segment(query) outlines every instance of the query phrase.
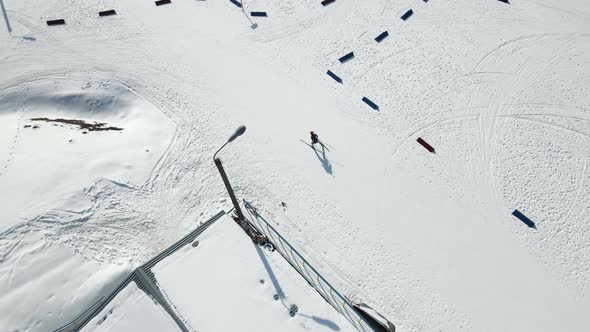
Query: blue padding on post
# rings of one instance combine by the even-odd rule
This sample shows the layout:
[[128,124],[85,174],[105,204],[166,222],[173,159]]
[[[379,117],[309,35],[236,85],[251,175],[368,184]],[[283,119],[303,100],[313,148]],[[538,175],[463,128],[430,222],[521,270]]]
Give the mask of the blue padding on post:
[[515,209],[512,214],[528,226],[528,227],[537,229],[535,223],[519,211],[520,210]]
[[413,10],[411,9],[406,12],[406,13],[401,16],[401,19],[405,21],[410,18],[413,14]]
[[342,83],[342,79],[331,71],[329,69],[327,72],[327,76],[328,75],[333,78],[333,79],[339,83]]
[[251,16],[256,17],[267,17],[267,13],[265,12],[251,12]]
[[363,97],[362,100],[364,102],[369,105],[369,106],[375,110],[379,110],[379,106],[366,97]]
[[63,25],[65,24],[65,20],[63,19],[58,19],[54,20],[50,20],[46,21],[47,25],[50,26],[59,25]]
[[375,38],[375,42],[376,41],[379,43],[387,37],[389,36],[388,31],[385,31],[379,35]]
[[340,62],[343,63],[348,61],[353,58],[354,58],[354,52],[351,52],[345,55],[340,58],[339,59]]
[[107,10],[105,11],[100,11],[99,14],[100,17],[116,15],[116,11],[114,10]]

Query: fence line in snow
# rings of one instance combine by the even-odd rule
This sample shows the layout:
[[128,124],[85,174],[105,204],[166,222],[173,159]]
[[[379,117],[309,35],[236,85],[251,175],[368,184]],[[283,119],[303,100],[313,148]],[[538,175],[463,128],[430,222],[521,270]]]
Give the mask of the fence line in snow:
[[248,221],[262,234],[265,235],[275,248],[306,280],[331,306],[341,314],[358,330],[364,332],[369,332],[374,330],[361,315],[357,313],[348,299],[340,294],[304,257],[263,218],[251,204],[244,200],[243,201],[245,208],[250,217]]
[[162,306],[170,317],[176,322],[181,331],[188,331],[183,321],[177,317],[175,313],[160,292],[154,276],[151,270],[156,264],[179,249],[195,240],[195,238],[225,214],[226,213],[222,210],[205,222],[200,225],[194,230],[173,244],[143,265],[137,268],[109,294],[102,297],[80,315],[71,322],[60,327],[54,330],[54,332],[70,332],[79,331],[107,306],[120,292],[132,282],[136,283],[137,287],[143,291]]

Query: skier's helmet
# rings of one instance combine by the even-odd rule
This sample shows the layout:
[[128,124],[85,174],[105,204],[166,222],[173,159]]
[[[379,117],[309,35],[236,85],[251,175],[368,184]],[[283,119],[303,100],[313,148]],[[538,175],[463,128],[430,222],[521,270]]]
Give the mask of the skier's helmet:
[[314,133],[313,129],[311,132],[310,130],[310,134],[314,134]]

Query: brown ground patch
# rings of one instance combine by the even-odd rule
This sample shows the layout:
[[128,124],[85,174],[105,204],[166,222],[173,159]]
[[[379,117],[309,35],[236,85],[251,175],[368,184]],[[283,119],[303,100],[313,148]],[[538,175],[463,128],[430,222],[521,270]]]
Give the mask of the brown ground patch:
[[120,131],[124,129],[122,128],[110,126],[107,127],[107,123],[100,123],[96,122],[90,123],[83,120],[73,119],[66,119],[58,118],[54,119],[44,118],[31,118],[30,121],[39,121],[57,123],[62,123],[77,126],[81,129],[91,131]]

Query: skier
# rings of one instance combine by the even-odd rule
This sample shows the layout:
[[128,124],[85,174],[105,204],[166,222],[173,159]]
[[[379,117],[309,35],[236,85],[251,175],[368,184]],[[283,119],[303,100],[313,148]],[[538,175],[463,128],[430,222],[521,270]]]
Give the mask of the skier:
[[311,140],[311,144],[310,144],[305,141],[301,139],[300,140],[300,141],[309,146],[316,151],[320,151],[317,149],[316,150],[315,144],[317,143],[322,147],[322,151],[323,150],[331,151],[325,146],[328,145],[319,140],[319,136],[312,130],[313,131],[310,131]]
[[318,135],[312,130],[313,131],[310,131],[312,146],[315,146],[316,143],[320,143],[321,144],[319,141]]

